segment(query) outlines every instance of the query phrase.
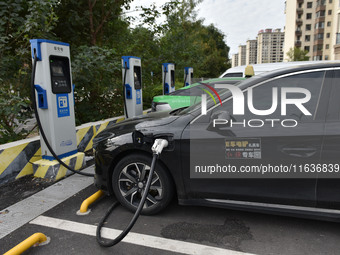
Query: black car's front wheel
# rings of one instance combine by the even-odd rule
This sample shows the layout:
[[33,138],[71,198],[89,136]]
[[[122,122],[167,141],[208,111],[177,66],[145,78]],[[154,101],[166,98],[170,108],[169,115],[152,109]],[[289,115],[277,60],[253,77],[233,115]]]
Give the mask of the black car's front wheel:
[[[112,177],[112,186],[115,196],[122,205],[134,212],[136,209],[140,201],[145,188],[146,182],[149,176],[152,158],[143,154],[132,154],[125,157],[121,160],[119,162],[114,169]],[[142,214],[147,215],[151,215],[159,212],[165,208],[170,202],[174,193],[174,186],[170,175],[165,167],[161,164],[157,162],[152,178],[151,186],[142,211]]]

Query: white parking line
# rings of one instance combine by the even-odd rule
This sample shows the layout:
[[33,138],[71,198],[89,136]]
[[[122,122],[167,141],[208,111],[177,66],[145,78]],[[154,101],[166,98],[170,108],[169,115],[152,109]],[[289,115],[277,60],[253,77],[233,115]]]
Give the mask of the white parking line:
[[[122,242],[168,251],[186,254],[199,255],[242,255],[249,254],[251,253],[246,253],[204,245],[181,241],[159,237],[136,233],[130,232],[123,240]],[[97,226],[59,219],[44,216],[40,216],[30,222],[32,224],[58,229],[91,236],[95,236]],[[117,236],[121,233],[121,230],[112,229],[108,228],[102,228],[102,237],[107,239],[111,239]]]
[[[0,239],[4,237],[33,219],[66,200],[67,199],[85,188],[93,184],[93,178],[74,174],[35,194],[3,210],[6,213],[0,214]],[[94,168],[93,166],[81,171],[88,173],[94,173]]]

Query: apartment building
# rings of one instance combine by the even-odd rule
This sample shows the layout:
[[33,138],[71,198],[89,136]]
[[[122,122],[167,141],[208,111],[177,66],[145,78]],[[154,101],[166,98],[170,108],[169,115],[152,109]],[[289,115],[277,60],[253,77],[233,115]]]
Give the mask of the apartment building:
[[332,43],[333,47],[330,49],[333,50],[334,58],[334,60],[340,60],[340,1],[338,0],[336,0],[335,4],[334,5],[333,29],[332,28],[333,34]]
[[238,62],[239,58],[239,54],[237,53],[235,54],[233,54],[232,57],[232,66],[230,67],[234,67],[239,66]]
[[246,45],[239,45],[238,50],[238,65],[246,65]]
[[240,45],[238,48],[238,53],[232,55],[232,67],[244,65],[268,63],[283,62],[283,50],[284,36],[284,32],[281,32],[281,29],[266,29],[264,30],[260,30],[256,39],[254,40],[247,40],[246,45]]
[[246,65],[255,64],[257,63],[257,39],[255,40],[247,40],[246,45]]
[[286,15],[285,38],[284,48],[285,60],[287,57],[287,52],[291,49],[295,47],[308,51],[308,56],[310,60],[331,60],[340,59],[340,54],[339,21],[339,15],[340,11],[339,6],[340,0],[287,0],[285,11]]
[[260,30],[258,34],[257,43],[257,64],[268,63],[283,62],[283,56],[284,32],[281,32],[281,29],[266,29],[264,30]]

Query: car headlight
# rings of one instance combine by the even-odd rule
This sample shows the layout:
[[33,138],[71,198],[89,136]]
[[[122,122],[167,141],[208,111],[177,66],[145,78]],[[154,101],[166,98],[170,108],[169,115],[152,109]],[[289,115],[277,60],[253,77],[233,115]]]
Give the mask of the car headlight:
[[[97,147],[99,143],[106,141],[105,144],[105,146],[107,146],[108,140],[114,137],[115,135],[114,133],[108,132],[102,132],[104,133],[99,133],[93,140],[93,149],[97,149],[95,148]],[[110,144],[111,146],[111,142],[110,140]]]
[[168,103],[162,102],[154,102],[153,100],[151,107],[151,108],[153,112],[158,111],[163,111],[170,110],[172,109],[170,105]]
[[105,147],[108,148],[113,146],[114,145],[114,141],[113,137],[111,137],[107,139],[105,143]]

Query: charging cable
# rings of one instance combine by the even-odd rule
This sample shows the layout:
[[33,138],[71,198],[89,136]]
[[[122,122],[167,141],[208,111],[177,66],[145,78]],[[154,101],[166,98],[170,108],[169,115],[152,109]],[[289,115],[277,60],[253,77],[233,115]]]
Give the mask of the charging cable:
[[153,156],[150,170],[146,185],[140,202],[134,215],[132,219],[124,230],[114,239],[108,242],[104,241],[101,236],[101,230],[104,223],[114,209],[118,204],[118,201],[114,202],[100,222],[97,228],[96,234],[96,238],[99,245],[105,247],[111,247],[119,243],[130,231],[136,222],[140,214],[143,207],[151,185],[152,179],[153,174],[155,169],[157,160],[163,149],[168,146],[168,141],[164,139],[156,139],[152,147]]

